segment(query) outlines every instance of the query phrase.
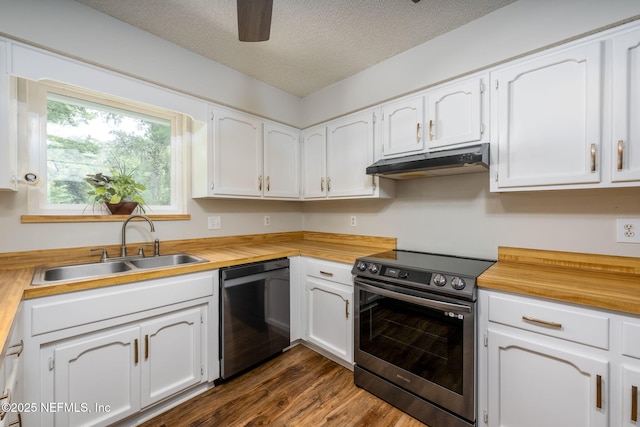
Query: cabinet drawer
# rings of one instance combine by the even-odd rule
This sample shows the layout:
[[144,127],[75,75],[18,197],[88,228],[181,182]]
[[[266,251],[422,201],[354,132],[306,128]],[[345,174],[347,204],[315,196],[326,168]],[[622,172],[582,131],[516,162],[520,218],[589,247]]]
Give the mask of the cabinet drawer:
[[315,277],[340,283],[347,285],[353,285],[353,280],[351,272],[351,265],[344,264],[325,261],[313,260],[307,260],[306,267],[308,277],[309,276]]
[[640,323],[634,323],[627,321],[623,321],[622,326],[622,352],[624,355],[640,359]]
[[609,317],[574,308],[566,307],[558,304],[542,302],[532,302],[514,297],[504,297],[491,295],[489,299],[489,321],[498,323],[591,346],[603,349],[609,349]]

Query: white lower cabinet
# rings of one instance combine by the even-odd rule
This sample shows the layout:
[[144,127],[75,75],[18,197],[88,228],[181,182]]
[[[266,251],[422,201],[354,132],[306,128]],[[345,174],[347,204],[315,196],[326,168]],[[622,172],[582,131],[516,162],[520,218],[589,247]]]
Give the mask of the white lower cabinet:
[[350,266],[336,263],[313,260],[307,260],[306,271],[306,330],[305,339],[310,343],[331,354],[348,364],[353,364],[353,286],[350,271]]
[[[120,328],[108,332],[91,334],[43,349],[42,358],[53,372],[53,393],[55,402],[72,402],[80,410],[55,412],[55,425],[84,426],[97,426],[108,425],[199,382],[201,378],[200,326],[204,308],[196,307],[162,316],[136,326]],[[83,411],[81,405],[85,405],[89,410]]]
[[478,349],[478,376],[479,380],[478,413],[479,426],[501,427],[512,426],[524,427],[543,426],[596,427],[637,427],[640,383],[640,317],[537,298],[481,289],[479,293],[479,334],[484,345]]
[[[27,328],[25,378],[27,383],[25,401],[51,404],[25,415],[26,426],[106,426],[118,422],[134,425],[138,413],[161,403],[166,406],[173,396],[216,378],[214,365],[218,360],[215,315],[217,295],[214,272],[203,272],[106,288],[29,300],[25,300],[25,324]],[[208,331],[214,331],[214,336],[208,338]]]
[[586,427],[607,426],[608,414],[605,406],[608,402],[606,390],[608,383],[608,361],[568,351],[539,343],[524,334],[509,334],[488,329],[489,353],[488,380],[489,426],[508,426],[531,427],[545,426]]

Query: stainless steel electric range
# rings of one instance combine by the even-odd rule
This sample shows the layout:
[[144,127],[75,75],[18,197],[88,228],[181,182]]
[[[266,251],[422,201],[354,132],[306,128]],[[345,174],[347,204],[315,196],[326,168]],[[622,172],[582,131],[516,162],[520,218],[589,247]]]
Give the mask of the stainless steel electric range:
[[357,259],[352,271],[355,277],[355,340],[354,351],[355,361],[354,376],[355,384],[378,396],[432,427],[467,427],[476,425],[476,279],[495,261],[429,253],[395,250]]

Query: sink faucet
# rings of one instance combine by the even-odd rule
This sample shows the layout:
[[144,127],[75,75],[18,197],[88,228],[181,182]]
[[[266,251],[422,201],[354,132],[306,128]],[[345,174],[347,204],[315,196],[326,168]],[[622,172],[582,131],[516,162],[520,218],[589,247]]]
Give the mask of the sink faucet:
[[135,218],[141,218],[145,220],[149,223],[151,232],[155,232],[155,228],[153,223],[147,216],[143,215],[132,215],[125,220],[122,227],[121,246],[120,257],[127,257],[126,240],[126,227],[129,222],[130,221]]

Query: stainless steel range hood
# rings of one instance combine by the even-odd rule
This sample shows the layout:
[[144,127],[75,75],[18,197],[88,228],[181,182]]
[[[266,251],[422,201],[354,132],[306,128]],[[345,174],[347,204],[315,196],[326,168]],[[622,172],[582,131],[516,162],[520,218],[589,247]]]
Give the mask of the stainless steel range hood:
[[404,179],[483,172],[489,171],[489,143],[476,145],[448,150],[417,154],[398,158],[382,159],[366,168],[366,173],[392,179]]

